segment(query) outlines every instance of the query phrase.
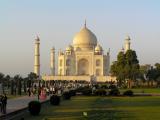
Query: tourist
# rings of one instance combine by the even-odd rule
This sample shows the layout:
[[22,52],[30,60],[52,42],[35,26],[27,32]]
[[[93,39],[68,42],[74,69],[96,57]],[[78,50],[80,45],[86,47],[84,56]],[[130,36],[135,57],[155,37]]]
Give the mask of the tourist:
[[50,92],[48,87],[46,87],[46,92],[48,97],[50,93]]
[[3,96],[1,94],[0,96],[0,110],[2,113],[2,100]]
[[39,97],[41,93],[41,87],[38,87],[38,99],[39,101]]
[[4,96],[2,98],[2,110],[3,114],[6,114],[6,110],[7,102],[7,97],[5,93]]
[[28,88],[28,92],[29,98],[31,95],[31,90],[32,89]]

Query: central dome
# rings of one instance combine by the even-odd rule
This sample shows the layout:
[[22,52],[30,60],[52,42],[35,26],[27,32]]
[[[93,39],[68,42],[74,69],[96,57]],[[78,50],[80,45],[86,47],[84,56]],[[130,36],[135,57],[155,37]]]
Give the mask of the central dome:
[[84,28],[81,29],[79,33],[76,34],[73,40],[73,44],[74,48],[85,49],[93,49],[97,44],[97,39],[95,35],[93,35],[95,34],[91,32],[86,26],[85,24]]

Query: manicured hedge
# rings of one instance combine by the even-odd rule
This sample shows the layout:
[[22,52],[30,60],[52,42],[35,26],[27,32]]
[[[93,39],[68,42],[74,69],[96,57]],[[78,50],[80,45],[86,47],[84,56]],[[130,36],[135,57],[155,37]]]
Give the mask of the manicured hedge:
[[71,96],[76,96],[76,90],[70,90],[69,92]]
[[86,95],[87,96],[92,94],[92,89],[91,88],[87,86],[88,87],[81,87],[77,89],[76,88],[76,92],[79,92],[83,94],[81,95]]
[[56,95],[52,95],[50,98],[50,104],[53,105],[59,105],[60,103],[60,97]]
[[113,88],[115,89],[112,89],[109,91],[109,95],[113,96],[117,96],[120,95],[120,91],[116,88]]
[[96,94],[94,95],[101,96],[105,96],[107,92],[106,91],[105,89],[99,89],[94,92]]
[[31,115],[39,115],[41,108],[41,103],[38,101],[31,101],[30,103],[29,101],[28,108],[28,109]]
[[72,97],[71,96],[70,92],[64,92],[63,94],[63,98],[64,100],[68,100]]
[[132,90],[126,90],[128,91],[124,91],[123,95],[126,96],[133,96],[133,94],[134,94]]

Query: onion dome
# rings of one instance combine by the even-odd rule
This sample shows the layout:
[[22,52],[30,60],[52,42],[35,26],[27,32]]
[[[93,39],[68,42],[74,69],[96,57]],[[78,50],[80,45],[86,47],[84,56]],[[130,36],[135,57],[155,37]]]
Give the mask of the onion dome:
[[78,32],[75,36],[73,40],[73,44],[74,48],[80,48],[81,50],[85,49],[83,50],[89,49],[93,49],[97,44],[97,39],[93,32],[92,32],[86,27],[86,23],[85,26],[79,31],[81,32]]

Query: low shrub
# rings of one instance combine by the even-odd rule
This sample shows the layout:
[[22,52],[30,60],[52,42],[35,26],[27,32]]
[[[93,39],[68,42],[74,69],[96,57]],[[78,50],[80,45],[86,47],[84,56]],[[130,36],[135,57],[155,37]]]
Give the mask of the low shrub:
[[76,96],[76,90],[70,90],[69,92],[71,96]]
[[112,89],[109,91],[109,95],[113,96],[117,96],[120,95],[120,91],[116,88],[113,88],[115,89]]
[[111,85],[110,84],[109,89],[117,89],[117,86],[115,85]]
[[68,100],[72,97],[71,96],[70,92],[64,92],[63,95],[63,99]]
[[35,115],[33,116],[39,115],[41,108],[41,103],[38,101],[31,101],[30,103],[29,101],[28,108],[28,109],[31,115]]
[[133,91],[131,90],[126,90],[128,91],[124,91],[123,95],[126,96],[133,96]]
[[104,89],[108,89],[108,86],[106,85],[102,85],[101,88]]
[[76,91],[77,92],[82,93],[82,95],[84,95],[88,96],[92,94],[92,89],[88,87],[79,87],[81,88],[77,88]]
[[50,104],[53,105],[59,105],[60,103],[60,97],[56,95],[52,95],[50,98]]
[[92,89],[91,88],[87,88],[83,90],[82,89],[82,94],[88,96],[92,94]]
[[99,89],[95,91],[95,95],[100,96],[105,96],[107,92],[106,91],[105,89]]

